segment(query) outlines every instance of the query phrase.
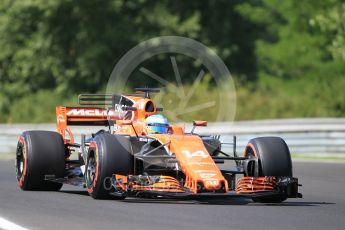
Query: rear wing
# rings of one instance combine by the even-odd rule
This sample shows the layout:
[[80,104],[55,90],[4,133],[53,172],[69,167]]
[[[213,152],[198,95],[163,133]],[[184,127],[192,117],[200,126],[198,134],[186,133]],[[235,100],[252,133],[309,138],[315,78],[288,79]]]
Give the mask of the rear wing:
[[57,130],[62,136],[65,143],[74,143],[74,137],[68,125],[74,126],[78,125],[83,126],[112,126],[116,120],[130,119],[131,120],[141,120],[146,118],[146,117],[156,113],[156,111],[161,111],[161,109],[156,107],[156,106],[149,97],[149,93],[159,92],[159,89],[153,88],[136,88],[136,95],[97,94],[80,94],[78,97],[78,101],[81,106],[79,107],[72,107],[60,106],[56,107],[56,114]]
[[[76,125],[105,126],[112,125],[111,122],[114,123],[114,119],[115,120],[123,119],[125,115],[127,110],[132,109],[133,102],[128,103],[128,99],[120,95],[112,94],[80,94],[78,97],[79,106],[80,105],[84,107],[70,107],[60,106],[56,107],[56,113],[57,123],[66,123],[66,125]],[[121,107],[121,111],[115,111],[115,109],[119,104]]]
[[[70,107],[60,106],[56,107],[56,114],[57,130],[62,136],[66,144],[67,143],[73,143],[74,139],[73,135],[68,125],[75,126],[79,125],[86,126],[108,126],[113,125],[115,120],[119,120],[125,117],[126,112],[115,112],[114,108],[116,104],[121,103],[122,96],[118,95],[104,94],[80,94],[78,97],[78,101],[80,105],[86,107]],[[108,108],[104,108],[107,106]],[[100,107],[93,107],[98,106]]]
[[62,136],[66,143],[74,143],[74,138],[72,133],[68,125],[75,126],[81,125],[86,126],[109,126],[113,125],[115,120],[120,120],[125,118],[127,112],[115,112],[114,109],[110,109],[93,107],[73,107],[58,106],[56,109],[56,114],[57,130]]

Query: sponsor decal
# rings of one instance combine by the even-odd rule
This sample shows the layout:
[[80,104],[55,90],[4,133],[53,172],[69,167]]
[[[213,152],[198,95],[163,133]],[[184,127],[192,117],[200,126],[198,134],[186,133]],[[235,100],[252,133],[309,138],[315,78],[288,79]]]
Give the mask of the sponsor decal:
[[209,156],[206,152],[202,150],[197,150],[199,151],[192,152],[188,150],[183,150],[182,153],[188,158],[199,157],[204,158],[208,158]]
[[58,124],[61,123],[65,122],[64,116],[60,114],[59,116],[58,114],[57,121]]
[[199,176],[204,179],[208,179],[213,177],[217,174],[215,173],[200,173]]
[[71,110],[67,112],[67,116],[94,116],[96,117],[101,116],[105,116],[109,115],[110,116],[114,115],[115,112],[111,110],[108,111],[103,109],[71,109]]
[[218,174],[215,171],[211,170],[196,170],[196,171],[199,175],[200,177],[204,179],[208,179],[212,178]]
[[220,188],[219,183],[219,181],[215,180],[206,180],[205,183],[206,187],[211,186],[212,187],[216,187],[214,188],[219,189]]

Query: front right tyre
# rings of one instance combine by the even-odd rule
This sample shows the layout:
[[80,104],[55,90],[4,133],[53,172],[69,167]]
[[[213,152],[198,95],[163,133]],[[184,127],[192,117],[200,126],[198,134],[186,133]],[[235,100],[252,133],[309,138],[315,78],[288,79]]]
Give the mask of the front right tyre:
[[[271,176],[292,177],[292,165],[290,153],[289,149],[287,145],[283,139],[279,137],[259,137],[250,140],[245,149],[245,157],[257,157],[258,161],[258,169],[251,175],[245,175],[247,176],[258,177]],[[273,196],[267,197],[258,197],[252,199],[256,202],[267,203],[278,203],[283,201],[287,199],[287,195],[283,194],[278,194]]]

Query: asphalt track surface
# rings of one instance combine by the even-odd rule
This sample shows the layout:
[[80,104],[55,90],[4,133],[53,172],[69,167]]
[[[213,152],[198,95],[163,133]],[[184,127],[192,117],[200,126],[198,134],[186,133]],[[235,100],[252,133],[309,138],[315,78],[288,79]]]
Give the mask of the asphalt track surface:
[[294,174],[299,177],[300,181],[304,186],[299,189],[305,197],[301,199],[290,199],[280,204],[264,204],[254,203],[244,199],[216,201],[199,201],[150,200],[128,199],[124,201],[104,200],[94,200],[83,191],[72,186],[64,186],[60,192],[26,192],[19,189],[16,182],[13,161],[0,161],[0,217],[4,218],[25,228],[32,229],[174,229],[200,230],[237,229],[251,230],[270,229],[311,229],[315,230],[336,229],[345,229],[345,164],[321,163],[294,163]]

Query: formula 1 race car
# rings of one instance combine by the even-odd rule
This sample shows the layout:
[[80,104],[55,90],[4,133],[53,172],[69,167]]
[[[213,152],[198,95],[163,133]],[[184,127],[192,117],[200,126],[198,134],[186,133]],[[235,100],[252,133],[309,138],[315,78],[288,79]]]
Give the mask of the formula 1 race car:
[[[163,115],[158,113],[163,109],[156,107],[149,94],[160,92],[158,88],[136,88],[134,94],[119,95],[97,94],[79,94],[79,107],[71,107],[57,106],[56,111],[57,132],[47,131],[26,131],[20,136],[16,152],[16,174],[19,187],[24,190],[48,190],[57,191],[66,183],[86,188],[89,194],[96,199],[123,199],[129,196],[135,197],[193,199],[206,198],[247,197],[256,202],[281,202],[289,198],[303,197],[298,191],[298,179],[293,177],[291,159],[289,149],[284,140],[278,137],[260,137],[250,140],[242,157],[236,154],[236,138],[234,138],[234,150],[231,154],[222,151],[222,144],[217,136],[198,135],[193,130],[198,126],[207,126],[207,121],[194,121],[192,132],[186,132],[183,126],[171,125]],[[76,143],[70,127],[74,125],[85,126],[101,126],[108,127],[88,136],[82,133],[80,143]],[[234,161],[234,169],[220,169],[219,165],[227,161]]]

